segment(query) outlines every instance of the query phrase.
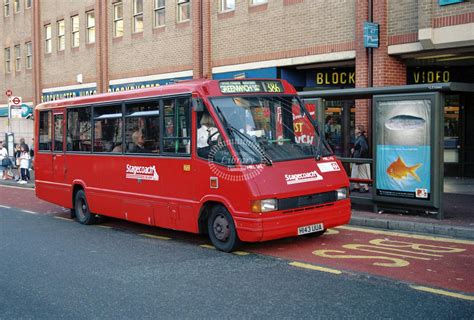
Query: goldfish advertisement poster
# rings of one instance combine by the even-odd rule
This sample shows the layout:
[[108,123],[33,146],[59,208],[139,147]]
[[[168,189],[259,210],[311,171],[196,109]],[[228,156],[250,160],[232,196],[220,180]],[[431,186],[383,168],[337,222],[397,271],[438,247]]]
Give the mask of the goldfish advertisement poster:
[[404,146],[382,145],[377,148],[377,191],[378,195],[404,197],[422,199],[429,199],[430,189],[430,146]]
[[431,172],[431,100],[408,100],[382,101],[378,103],[376,110],[376,135],[375,139],[376,149],[376,194],[381,196],[430,200]]

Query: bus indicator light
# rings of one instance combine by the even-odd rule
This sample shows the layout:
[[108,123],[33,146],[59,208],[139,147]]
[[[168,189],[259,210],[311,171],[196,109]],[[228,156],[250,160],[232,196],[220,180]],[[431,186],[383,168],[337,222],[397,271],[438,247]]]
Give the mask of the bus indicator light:
[[213,189],[218,189],[219,185],[218,187],[218,177],[210,177],[210,188]]

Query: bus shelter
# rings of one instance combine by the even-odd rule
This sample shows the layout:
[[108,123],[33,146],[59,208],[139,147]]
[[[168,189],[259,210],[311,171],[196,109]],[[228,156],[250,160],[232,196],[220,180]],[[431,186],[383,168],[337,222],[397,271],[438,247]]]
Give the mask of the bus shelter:
[[[421,211],[433,213],[439,219],[443,219],[443,209],[442,198],[444,178],[444,108],[446,95],[454,93],[474,93],[474,84],[449,82],[443,83],[397,86],[308,91],[299,92],[299,96],[308,104],[314,106],[316,119],[320,129],[325,127],[325,107],[334,100],[368,100],[369,124],[369,144],[371,148],[371,158],[350,158],[347,153],[337,156],[344,164],[346,171],[350,174],[350,165],[368,162],[371,166],[371,179],[356,179],[350,178],[351,182],[362,182],[372,185],[371,192],[367,195],[361,196],[351,195],[351,199],[354,203],[372,205],[375,212],[381,209],[387,209],[409,211]],[[349,150],[350,130],[342,130],[345,136],[343,149]],[[350,117],[343,117],[342,128],[350,128]]]

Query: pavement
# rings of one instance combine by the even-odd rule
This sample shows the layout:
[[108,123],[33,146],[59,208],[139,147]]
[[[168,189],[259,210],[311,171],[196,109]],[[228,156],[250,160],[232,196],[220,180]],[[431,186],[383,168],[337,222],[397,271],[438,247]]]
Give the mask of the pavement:
[[[385,230],[409,232],[456,238],[469,239],[474,239],[474,179],[464,178],[452,178],[446,177],[444,180],[444,191],[442,200],[444,216],[441,220],[437,219],[437,215],[430,212],[410,212],[398,210],[379,210],[375,212],[373,206],[365,204],[360,204],[360,201],[353,201],[352,208],[352,217],[349,224]],[[26,184],[19,184],[14,180],[0,180],[0,185],[7,185],[25,188],[34,188],[34,170],[30,170],[31,180]],[[369,201],[372,193],[367,193],[363,194],[355,192],[350,196],[359,199],[364,198]]]

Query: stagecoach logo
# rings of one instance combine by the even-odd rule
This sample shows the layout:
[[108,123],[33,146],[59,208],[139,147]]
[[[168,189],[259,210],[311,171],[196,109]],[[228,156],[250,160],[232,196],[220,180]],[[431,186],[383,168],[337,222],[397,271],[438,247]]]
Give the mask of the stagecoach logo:
[[159,175],[157,174],[155,166],[135,166],[127,164],[126,167],[126,178],[129,179],[136,179],[147,180],[158,181],[159,179]]
[[317,173],[316,169],[315,171],[308,172],[295,174],[285,174],[286,183],[289,185],[294,184],[304,183],[314,181],[323,180],[323,177]]

